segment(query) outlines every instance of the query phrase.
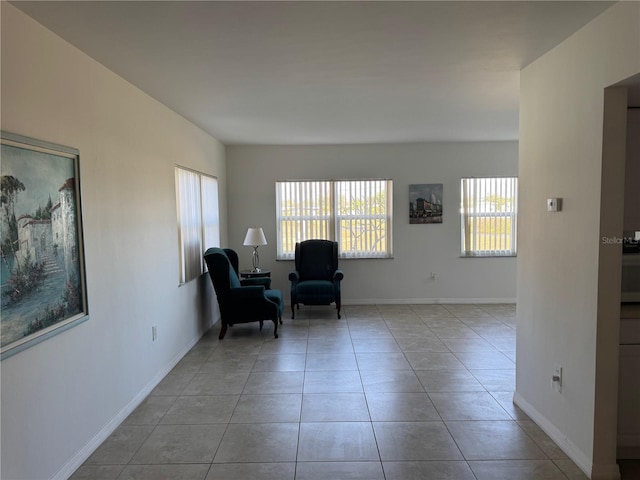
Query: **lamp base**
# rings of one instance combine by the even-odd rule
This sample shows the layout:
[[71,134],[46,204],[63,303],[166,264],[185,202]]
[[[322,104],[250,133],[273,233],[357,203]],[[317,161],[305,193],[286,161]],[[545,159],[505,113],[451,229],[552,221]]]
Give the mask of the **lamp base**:
[[258,273],[262,271],[261,270],[258,265],[259,265],[259,255],[257,249],[259,248],[255,245],[254,248],[252,259],[252,265],[253,267],[251,271],[254,273]]

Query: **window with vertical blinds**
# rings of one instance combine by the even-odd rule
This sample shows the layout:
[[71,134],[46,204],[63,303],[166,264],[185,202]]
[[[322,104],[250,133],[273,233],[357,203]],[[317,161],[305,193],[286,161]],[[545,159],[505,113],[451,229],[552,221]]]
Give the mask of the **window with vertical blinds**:
[[288,181],[276,182],[277,216],[277,259],[293,259],[295,254],[295,243],[309,239],[325,239],[338,241],[339,246],[339,254],[341,258],[389,258],[392,254],[391,232],[392,224],[392,180],[350,180],[332,181]]
[[517,244],[517,177],[494,177],[490,178],[462,178],[461,183],[461,256],[515,256]]
[[195,278],[204,272],[206,267],[203,261],[203,254],[207,248],[219,246],[219,227],[218,186],[216,178],[178,166],[175,169],[178,236],[179,246],[179,283],[183,284]]

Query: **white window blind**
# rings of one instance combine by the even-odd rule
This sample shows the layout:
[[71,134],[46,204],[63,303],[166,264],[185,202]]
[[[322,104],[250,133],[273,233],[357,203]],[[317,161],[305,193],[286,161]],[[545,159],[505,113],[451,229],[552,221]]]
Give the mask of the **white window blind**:
[[218,183],[216,178],[205,175],[201,175],[201,202],[202,208],[203,248],[203,252],[210,247],[220,247],[219,209],[218,200]]
[[333,203],[331,181],[305,181],[295,182],[276,182],[278,240],[277,251],[277,259],[284,259],[294,258],[295,244],[301,241],[314,238],[321,239],[330,239],[332,208]]
[[176,167],[175,171],[176,185],[178,240],[179,244],[179,283],[183,284],[195,278],[204,272],[203,254],[208,247],[219,246],[219,226],[218,193],[217,179],[182,167]]
[[357,180],[336,182],[336,239],[339,243],[342,256],[346,258],[385,258],[390,256],[390,241],[391,209],[388,203],[392,197],[391,181],[385,180]]
[[277,259],[293,259],[295,254],[295,243],[309,239],[325,239],[338,241],[340,258],[386,258],[392,255],[391,233],[392,219],[392,180],[359,180],[333,181],[284,181],[276,183],[278,241],[277,242]]
[[461,182],[461,252],[463,256],[515,256],[517,243],[517,177],[493,177],[491,178],[463,178]]

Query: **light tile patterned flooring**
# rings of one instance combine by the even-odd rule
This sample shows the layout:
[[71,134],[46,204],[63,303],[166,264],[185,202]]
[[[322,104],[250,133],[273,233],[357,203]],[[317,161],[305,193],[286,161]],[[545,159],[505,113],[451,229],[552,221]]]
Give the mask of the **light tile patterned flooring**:
[[113,480],[337,480],[344,479],[381,480],[444,479],[463,480],[582,480],[587,479],[545,433],[512,403],[515,380],[515,305],[375,305],[343,307],[342,320],[338,320],[332,307],[301,307],[294,320],[285,317],[278,340],[274,339],[270,322],[259,332],[257,323],[233,326],[223,341],[217,339],[218,325],[208,332],[125,421],[74,474],[72,479]]

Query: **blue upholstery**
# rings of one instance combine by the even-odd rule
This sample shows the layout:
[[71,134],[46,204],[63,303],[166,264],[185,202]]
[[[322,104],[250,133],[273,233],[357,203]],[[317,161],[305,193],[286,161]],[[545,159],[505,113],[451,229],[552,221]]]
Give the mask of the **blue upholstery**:
[[229,280],[230,288],[241,288],[242,286],[238,277],[237,273],[231,268],[229,268],[229,273],[228,271],[229,276]]
[[221,327],[219,339],[223,339],[228,327],[238,323],[259,322],[262,330],[263,320],[272,320],[274,324],[274,337],[278,338],[277,330],[278,322],[282,325],[283,300],[281,291],[276,289],[266,290],[264,285],[242,286],[237,274],[237,268],[233,266],[225,250],[218,248],[210,248],[205,253],[204,257],[216,294],[221,316]]
[[282,293],[281,291],[276,289],[272,290],[271,289],[269,290],[265,290],[264,295],[270,300],[276,303],[280,306],[279,311],[279,318],[281,317],[283,308],[283,298]]
[[[263,285],[267,289],[271,289],[271,278],[267,277],[255,277],[253,278],[240,279],[241,286],[258,285]],[[239,273],[239,261],[237,253],[233,250],[229,248],[223,249],[229,260],[237,276]]]
[[308,305],[327,305],[336,302],[337,316],[341,318],[340,312],[341,308],[341,294],[340,283],[344,276],[342,271],[338,269],[338,246],[337,242],[313,239],[297,243],[295,250],[295,271],[290,273],[289,278],[291,282],[291,298],[292,318],[295,318],[295,307],[299,308],[300,303]]

